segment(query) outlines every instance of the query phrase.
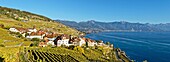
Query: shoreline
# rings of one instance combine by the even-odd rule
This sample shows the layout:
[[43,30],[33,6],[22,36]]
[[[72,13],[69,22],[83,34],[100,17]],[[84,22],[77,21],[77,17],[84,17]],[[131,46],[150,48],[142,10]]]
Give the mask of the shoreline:
[[133,60],[131,60],[126,54],[124,50],[123,52],[120,48],[116,48],[116,52],[118,53],[118,57],[120,57],[124,62],[128,61],[129,62],[133,62]]
[[[122,51],[118,46],[117,48],[113,47],[114,53],[116,56],[115,55],[116,59],[116,60],[124,62],[133,62],[135,61],[131,59],[126,55],[125,51]],[[88,33],[91,34],[93,33]],[[91,37],[90,39],[92,39]],[[86,37],[86,34],[85,35]]]

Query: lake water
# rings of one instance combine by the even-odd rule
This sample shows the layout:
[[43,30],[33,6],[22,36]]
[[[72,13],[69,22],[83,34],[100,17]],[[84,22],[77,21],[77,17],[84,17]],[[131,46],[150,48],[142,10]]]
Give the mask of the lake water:
[[148,62],[170,62],[170,32],[103,32],[99,33],[95,33],[87,34],[86,37],[96,40],[103,40],[104,42],[109,41],[109,42],[114,44],[114,47],[118,47],[122,49],[121,50],[125,51],[128,57],[129,55],[130,59],[132,59],[136,61],[137,62],[142,62],[144,60],[148,60]]

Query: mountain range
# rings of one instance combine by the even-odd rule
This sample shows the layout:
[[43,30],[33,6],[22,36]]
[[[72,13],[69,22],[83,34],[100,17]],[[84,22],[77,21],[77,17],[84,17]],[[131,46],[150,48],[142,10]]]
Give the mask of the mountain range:
[[63,24],[79,30],[87,33],[92,32],[101,32],[105,31],[103,32],[108,31],[116,31],[121,32],[119,31],[124,32],[135,32],[133,31],[138,32],[163,32],[161,31],[165,32],[170,31],[170,23],[161,24],[163,23],[158,24],[142,23],[133,23],[124,21],[116,22],[100,22],[93,20],[88,21],[84,22],[67,21],[66,21],[67,20],[54,20]]

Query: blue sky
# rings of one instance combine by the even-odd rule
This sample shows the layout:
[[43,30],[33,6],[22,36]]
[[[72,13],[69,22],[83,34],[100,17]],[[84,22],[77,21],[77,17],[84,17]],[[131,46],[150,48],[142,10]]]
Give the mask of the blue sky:
[[52,19],[57,19],[74,21],[81,22],[79,21],[95,20],[105,22],[124,21],[132,22],[151,23],[170,23],[170,0],[0,0],[0,6],[8,7],[10,8],[14,8],[22,10],[27,11],[34,13],[43,15],[48,17]]

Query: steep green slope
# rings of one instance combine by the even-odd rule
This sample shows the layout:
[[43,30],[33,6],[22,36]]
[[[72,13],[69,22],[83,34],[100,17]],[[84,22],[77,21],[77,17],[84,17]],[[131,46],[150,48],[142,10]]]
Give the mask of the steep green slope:
[[32,21],[39,21],[37,20],[46,21],[53,21],[51,19],[44,16],[35,14],[25,11],[22,11],[17,9],[2,7],[0,5],[0,11],[1,9],[0,14],[4,14],[5,15],[9,18],[12,18],[19,21],[25,20]]
[[[0,35],[1,33],[0,38],[0,47],[12,47],[25,46],[29,46],[31,43],[31,41],[24,41],[24,39],[18,38],[11,35],[7,30],[0,28]],[[20,45],[21,44],[23,45]]]
[[106,57],[101,57],[106,55],[103,55],[101,51],[94,51],[90,49],[89,50],[85,50],[85,53],[83,53],[78,51],[72,50],[65,48],[60,47],[54,48],[50,48],[46,47],[48,48],[24,48],[26,49],[23,55],[24,56],[28,56],[24,58],[21,58],[26,60],[20,60],[23,61],[52,61],[56,62],[54,61],[69,62],[97,62],[95,61],[102,62],[108,62],[112,59],[106,59]]
[[74,29],[64,25],[58,22],[56,22],[44,16],[39,15],[31,13],[24,11],[22,11],[15,9],[8,8],[4,7],[0,7],[0,24],[6,25],[5,26],[6,28],[15,27],[31,28],[34,26],[38,29],[40,29],[52,31],[58,33],[62,33],[66,34],[75,35],[77,36],[80,32]]
[[72,35],[78,36],[80,32],[76,30],[62,24],[54,21],[44,16],[39,15],[30,13],[25,11],[22,11],[15,9],[3,7],[0,7],[0,25],[4,25],[4,28],[0,26],[0,62],[4,60],[6,61],[4,62],[18,62],[19,60],[19,56],[17,56],[21,53],[18,51],[24,51],[19,49],[21,48],[19,47],[31,46],[29,45],[33,42],[32,41],[26,40],[23,38],[19,38],[15,36],[11,35],[8,29],[11,27],[15,27],[28,28],[32,28],[34,25],[39,31],[39,29],[46,30],[58,33],[62,33]]
[[[39,15],[34,14],[24,11],[22,11],[14,9],[2,7],[0,7],[0,57],[0,62],[20,62],[18,61],[25,62],[37,62],[52,61],[57,62],[55,61],[68,62],[107,62],[120,61],[116,59],[114,53],[112,52],[116,52],[113,49],[101,47],[97,47],[97,49],[92,47],[79,47],[77,46],[72,49],[70,49],[67,47],[55,47],[53,48],[49,46],[47,47],[41,48],[43,47],[29,47],[30,44],[35,41],[25,40],[25,38],[21,38],[17,37],[10,33],[8,29],[11,27],[31,28],[34,26],[39,30],[40,29],[54,32],[58,33],[62,33],[70,35],[78,36],[81,32],[57,22],[54,21],[46,17]],[[4,26],[5,27],[1,27],[3,24]]]
[[[75,36],[79,35],[80,32],[76,30],[62,24],[51,20],[51,19],[48,18],[43,16],[34,14],[27,12],[14,9],[2,7],[0,7],[0,25],[4,25],[4,28],[0,27],[0,46],[12,47],[17,46],[29,46],[31,42],[32,41],[24,41],[24,39],[18,38],[14,36],[11,35],[8,29],[11,27],[15,27],[28,28],[32,28],[34,25],[38,30],[40,29],[54,32],[58,33],[62,33],[66,34],[75,35]],[[22,18],[20,20],[18,19],[17,18],[18,15],[18,18]],[[27,21],[22,21],[25,20],[28,19]],[[27,18],[28,17],[30,18]],[[21,44],[23,45],[20,45]]]
[[3,48],[5,47],[0,47],[0,59],[1,57],[0,62],[19,62],[19,55],[18,57],[19,52],[19,48],[17,47],[7,47]]

